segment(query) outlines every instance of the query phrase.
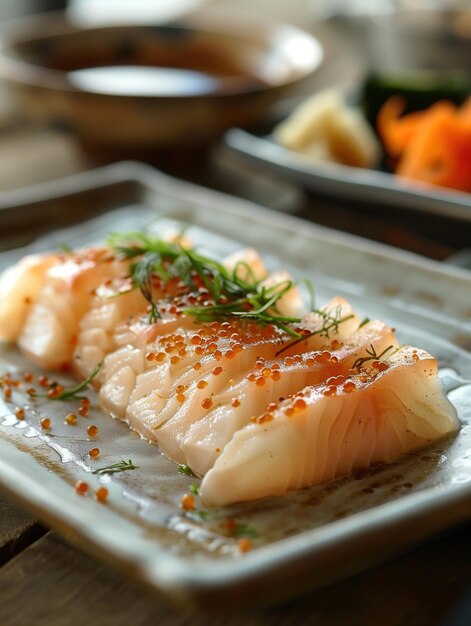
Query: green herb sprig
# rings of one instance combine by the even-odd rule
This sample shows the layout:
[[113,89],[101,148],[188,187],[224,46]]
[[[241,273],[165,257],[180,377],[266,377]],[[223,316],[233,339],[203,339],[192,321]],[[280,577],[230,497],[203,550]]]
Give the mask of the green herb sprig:
[[344,323],[349,320],[354,318],[353,314],[342,317],[342,306],[337,306],[332,313],[330,310],[317,309],[312,312],[319,316],[322,322],[322,326],[319,328],[305,335],[300,335],[300,337],[284,346],[276,352],[275,356],[278,356],[287,350],[300,343],[309,339],[314,336],[318,335],[327,339],[332,335],[338,334],[340,324]]
[[[134,287],[139,288],[151,307],[149,322],[154,323],[159,317],[157,306],[152,297],[152,275],[157,274],[165,281],[177,277],[191,289],[196,290],[196,280],[206,288],[213,302],[204,306],[189,307],[183,311],[186,315],[191,315],[201,322],[227,319],[233,317],[252,320],[262,325],[272,324],[296,339],[302,339],[302,335],[290,326],[300,322],[301,318],[284,316],[278,311],[276,305],[286,292],[295,286],[292,281],[285,281],[273,286],[260,286],[251,269],[246,263],[240,262],[230,271],[220,263],[192,249],[185,249],[178,243],[170,243],[148,234],[136,232],[114,234],[108,240],[108,244],[118,253],[127,258],[138,258],[130,269]],[[241,277],[241,267],[246,269],[246,280]]]
[[82,391],[88,387],[88,386],[98,374],[104,364],[102,360],[95,368],[88,378],[87,378],[75,387],[68,389],[64,389],[61,393],[56,396],[50,396],[47,394],[34,394],[33,398],[34,397],[47,398],[51,400],[63,401],[74,400],[79,400],[84,399],[85,396],[77,395]]
[[178,473],[193,477],[195,476],[195,475],[192,471],[188,465],[185,465],[183,464],[178,466]]
[[97,475],[106,474],[112,474],[132,470],[138,469],[139,467],[134,465],[131,459],[127,460],[129,461],[121,460],[119,462],[105,467],[99,468],[93,471],[92,474],[99,474]]
[[362,357],[357,359],[352,366],[352,369],[360,371],[364,364],[370,361],[375,360],[381,360],[384,355],[394,348],[393,344],[386,348],[378,355],[374,346],[370,343],[370,347],[366,349],[367,357]]

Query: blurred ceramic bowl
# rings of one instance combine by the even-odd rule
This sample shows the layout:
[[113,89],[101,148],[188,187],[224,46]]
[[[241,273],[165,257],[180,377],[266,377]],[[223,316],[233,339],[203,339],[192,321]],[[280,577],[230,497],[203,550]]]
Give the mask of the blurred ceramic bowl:
[[64,12],[26,19],[6,31],[0,50],[0,78],[7,82],[22,108],[31,116],[43,122],[59,124],[72,129],[84,142],[108,146],[161,147],[171,145],[208,143],[230,126],[250,124],[264,117],[270,105],[282,96],[288,88],[313,73],[322,61],[322,48],[316,39],[296,28],[251,15],[230,11],[205,11],[181,19],[171,25],[136,24],[91,27],[72,21]]

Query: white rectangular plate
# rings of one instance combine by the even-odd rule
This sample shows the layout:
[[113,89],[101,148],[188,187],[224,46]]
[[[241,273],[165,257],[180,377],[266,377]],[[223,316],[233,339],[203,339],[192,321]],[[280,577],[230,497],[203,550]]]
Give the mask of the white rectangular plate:
[[[177,466],[161,456],[157,448],[136,437],[123,423],[113,420],[96,406],[96,397],[90,392],[92,408],[88,417],[80,417],[76,426],[65,425],[63,418],[69,411],[76,412],[78,405],[28,399],[23,386],[14,391],[12,402],[0,402],[0,483],[3,489],[68,537],[183,604],[217,607],[237,598],[237,605],[255,605],[278,601],[355,573],[383,560],[452,525],[471,518],[471,273],[265,210],[255,205],[169,178],[144,166],[122,164],[36,190],[42,207],[60,200],[64,207],[89,192],[102,199],[96,211],[105,211],[114,187],[127,180],[135,191],[135,201],[74,227],[47,235],[27,248],[1,253],[0,266],[6,266],[31,250],[45,250],[66,241],[71,247],[98,241],[111,231],[145,226],[160,213],[159,229],[178,222],[188,224],[190,237],[205,250],[219,256],[246,245],[256,246],[272,269],[284,266],[298,278],[309,277],[314,283],[319,304],[336,293],[346,296],[363,316],[380,318],[396,327],[399,340],[425,348],[439,357],[442,379],[463,423],[459,434],[389,465],[361,472],[321,486],[212,513],[206,519],[183,513],[179,506],[181,496],[195,480],[177,472]],[[253,551],[242,555],[224,522],[230,517],[256,531]],[[0,348],[0,371],[37,371],[11,346]],[[76,494],[72,485],[79,479],[87,480],[93,490],[105,483],[110,493],[107,505]],[[131,459],[138,469],[106,477],[92,474],[93,469],[121,460]],[[15,419],[14,406],[27,405],[25,421]],[[93,442],[87,435],[86,427],[93,422],[100,430]],[[24,201],[24,212],[34,210],[33,190]],[[45,416],[51,417],[52,428],[44,432],[38,422]],[[91,460],[86,453],[96,445],[102,450],[99,459]],[[69,386],[73,382],[64,375],[58,378]],[[17,199],[11,204],[20,212],[21,202]]]

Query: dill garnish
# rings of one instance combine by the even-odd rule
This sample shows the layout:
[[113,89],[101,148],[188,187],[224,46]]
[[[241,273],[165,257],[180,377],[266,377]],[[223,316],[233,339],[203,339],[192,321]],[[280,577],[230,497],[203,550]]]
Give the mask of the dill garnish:
[[393,344],[389,346],[378,355],[374,346],[370,343],[370,348],[367,348],[366,351],[369,356],[363,357],[357,359],[352,366],[352,369],[360,370],[364,364],[370,361],[375,360],[379,360],[388,352],[394,348]]
[[34,397],[49,398],[47,399],[54,400],[64,401],[71,400],[80,400],[84,398],[84,396],[77,395],[87,387],[93,380],[97,376],[103,365],[103,361],[100,361],[95,368],[88,378],[87,378],[78,385],[70,389],[64,389],[61,393],[57,395],[41,394],[34,394],[33,398]]
[[247,537],[252,539],[256,539],[260,536],[258,532],[253,528],[245,524],[240,523],[236,522],[233,530],[231,534],[235,537],[239,538],[243,537]]
[[188,465],[179,465],[178,468],[178,473],[187,475],[193,477],[195,476],[192,471]]
[[[131,265],[130,273],[134,287],[139,288],[151,307],[149,323],[155,323],[159,317],[157,305],[153,300],[152,287],[152,275],[159,276],[164,283],[173,278],[177,278],[192,291],[197,292],[202,287],[206,290],[212,300],[204,302],[204,306],[192,306],[183,310],[184,314],[193,316],[199,321],[204,322],[228,319],[230,317],[251,320],[263,326],[272,324],[296,339],[302,339],[302,335],[290,326],[300,322],[302,318],[285,316],[277,310],[277,302],[296,284],[291,281],[284,281],[272,286],[261,286],[249,265],[240,260],[231,271],[215,260],[201,254],[194,249],[186,249],[177,242],[168,242],[142,232],[131,232],[127,233],[116,233],[108,238],[108,244],[116,252],[124,257],[137,260]],[[311,283],[306,284],[313,300],[313,291]],[[246,274],[246,279],[241,278],[241,274]]]
[[199,495],[199,486],[194,483],[193,483],[189,485],[189,490],[192,494],[197,495]]
[[132,470],[138,469],[138,466],[134,465],[131,459],[127,460],[129,461],[121,460],[119,462],[105,467],[99,468],[93,471],[92,474],[112,474]]
[[307,340],[314,336],[318,335],[327,338],[334,334],[338,334],[339,330],[339,325],[353,318],[354,314],[351,314],[342,318],[342,306],[337,306],[333,312],[326,310],[314,310],[313,313],[319,315],[322,321],[322,327],[305,335],[301,335],[296,340],[289,343],[276,352],[275,356],[278,356],[299,343]]

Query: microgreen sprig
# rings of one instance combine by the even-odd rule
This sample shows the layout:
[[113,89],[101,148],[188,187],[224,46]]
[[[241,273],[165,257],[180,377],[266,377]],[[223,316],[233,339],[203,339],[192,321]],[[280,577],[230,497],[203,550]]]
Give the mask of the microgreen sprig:
[[138,469],[138,466],[134,465],[131,459],[127,460],[129,461],[121,460],[119,462],[105,467],[99,468],[93,471],[92,474],[112,474],[132,470]]
[[362,357],[357,359],[352,366],[352,369],[360,371],[364,364],[370,361],[375,360],[381,360],[382,357],[395,347],[391,345],[386,348],[378,355],[374,346],[370,343],[370,347],[366,349],[367,357]]
[[321,309],[312,311],[322,319],[322,326],[319,328],[304,335],[300,335],[300,337],[284,346],[276,352],[276,356],[278,356],[287,350],[300,343],[309,339],[314,336],[318,335],[328,339],[332,335],[338,334],[340,324],[354,318],[353,314],[342,317],[342,306],[337,306],[333,312]]
[[55,395],[41,394],[34,394],[33,398],[34,397],[49,398],[47,399],[54,400],[64,401],[71,400],[79,400],[84,399],[84,396],[77,395],[82,391],[88,387],[88,386],[98,374],[104,364],[102,360],[95,368],[88,378],[87,378],[78,385],[72,388],[68,389],[64,389],[61,393],[56,396]]

